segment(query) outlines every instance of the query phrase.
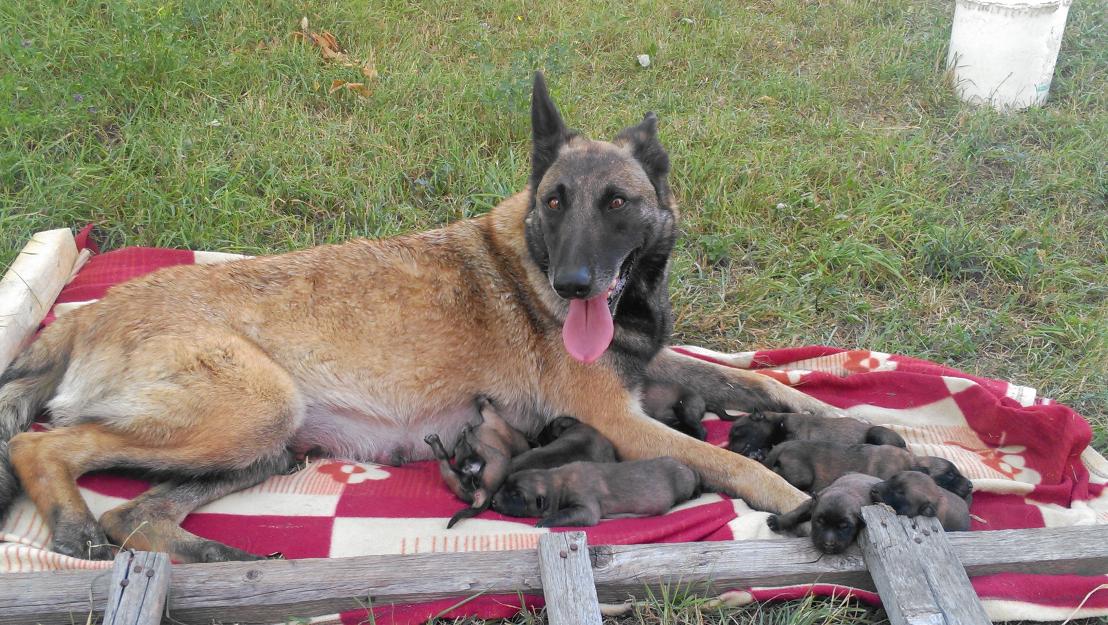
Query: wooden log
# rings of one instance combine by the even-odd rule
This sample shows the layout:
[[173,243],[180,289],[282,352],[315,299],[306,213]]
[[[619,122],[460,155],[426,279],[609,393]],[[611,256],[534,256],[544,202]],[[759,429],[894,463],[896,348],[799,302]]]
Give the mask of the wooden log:
[[[294,616],[318,615],[359,608],[368,594],[376,605],[416,602],[473,595],[479,592],[542,594],[537,550],[518,551],[370,556],[348,558],[181,565],[174,566],[169,595],[169,615],[178,622],[210,624],[212,618],[229,622],[272,623]],[[860,551],[852,550],[843,555],[820,557],[806,538],[726,542],[593,547],[589,548],[599,601],[617,603],[631,595],[644,598],[646,590],[679,587],[709,595],[754,585],[784,585],[816,582],[874,588]],[[1108,525],[1055,528],[951,533],[947,537],[970,576],[1004,572],[1093,575],[1108,573]],[[0,575],[0,625],[23,625],[28,622],[63,625],[85,621],[93,605],[99,613],[108,595],[108,571],[68,571]]]
[[601,613],[584,532],[549,533],[540,537],[538,547],[540,574],[546,606],[547,621],[552,625],[601,625]]
[[910,518],[898,516],[887,505],[865,506],[862,513],[866,526],[858,539],[863,555],[883,605],[893,625],[988,625],[990,621],[973,588],[965,570],[937,519],[933,517]]
[[71,231],[65,228],[35,233],[0,280],[0,373],[4,370],[29,341],[70,277],[78,257],[78,253]]
[[104,625],[157,625],[161,622],[165,607],[170,578],[170,563],[167,554],[124,550],[116,556],[109,588],[109,597],[104,612]]

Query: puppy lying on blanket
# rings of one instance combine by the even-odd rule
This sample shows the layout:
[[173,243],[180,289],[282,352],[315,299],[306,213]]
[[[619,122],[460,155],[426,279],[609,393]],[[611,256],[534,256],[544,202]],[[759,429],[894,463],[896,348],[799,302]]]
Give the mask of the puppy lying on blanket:
[[889,479],[874,485],[871,490],[872,499],[876,502],[880,501],[892,507],[898,514],[912,517],[919,516],[937,517],[944,529],[948,531],[967,531],[970,526],[969,508],[966,500],[939,486],[930,476],[918,471],[905,471],[896,474]]
[[653,418],[675,429],[700,440],[706,440],[707,434],[702,422],[706,410],[727,414],[720,408],[710,409],[702,396],[675,384],[647,379],[641,393],[641,401],[646,412]]
[[527,470],[512,474],[493,498],[492,508],[503,514],[519,517],[541,517],[536,527],[577,526],[594,526],[603,518],[618,515],[659,515],[681,502],[692,498],[698,491],[699,479],[691,469],[669,456],[655,459],[616,463],[577,462],[547,470]]
[[816,549],[827,554],[841,553],[853,543],[864,524],[861,515],[861,508],[872,503],[872,489],[882,481],[878,478],[858,473],[848,473],[841,476],[811,499],[786,514],[769,516],[766,523],[773,531],[793,531],[804,522],[811,520],[811,539]]
[[972,489],[972,483],[961,474],[953,463],[938,457],[916,457],[908,450],[888,445],[853,444],[847,445],[814,441],[797,441],[784,442],[774,447],[764,463],[796,487],[809,492],[819,492],[844,474],[855,472],[887,479],[900,472],[911,470],[924,472],[932,476],[939,485],[961,497],[968,497]]
[[594,428],[581,422],[574,417],[562,416],[554,420],[541,431],[538,438],[540,446],[525,452],[511,460],[510,473],[531,469],[548,469],[578,461],[609,462],[616,462],[616,453],[610,441],[604,437]]
[[[827,418],[805,413],[756,412],[737,418],[729,433],[728,449],[756,460],[763,460],[773,447],[787,440],[805,440],[844,444],[857,444],[890,445],[902,448],[907,446],[902,437],[885,427],[877,426],[852,418]],[[718,416],[726,420],[730,418],[725,413]]]
[[487,398],[478,397],[476,401],[478,413],[478,422],[467,425],[454,449],[453,459],[448,455],[438,434],[430,434],[425,438],[439,462],[440,472],[447,485],[458,498],[473,505],[456,513],[448,523],[448,529],[464,518],[469,518],[487,509],[492,497],[509,473],[513,457],[528,451],[530,446],[523,434],[508,424],[496,411]]

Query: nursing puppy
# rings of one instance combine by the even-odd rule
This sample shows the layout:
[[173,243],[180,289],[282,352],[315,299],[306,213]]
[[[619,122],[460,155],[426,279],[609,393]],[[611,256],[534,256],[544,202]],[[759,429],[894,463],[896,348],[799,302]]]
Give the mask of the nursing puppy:
[[642,405],[647,414],[671,427],[700,440],[705,440],[708,434],[702,424],[702,420],[707,407],[703,397],[676,384],[652,380],[647,380],[641,393]]
[[766,521],[769,528],[778,532],[793,531],[804,522],[811,520],[811,539],[816,549],[826,554],[839,554],[853,543],[864,524],[861,513],[863,507],[872,503],[872,489],[882,481],[878,478],[858,473],[849,473],[840,477],[814,497],[786,514],[770,516]]
[[772,449],[765,462],[766,466],[798,488],[810,492],[818,492],[829,485],[842,475],[853,472],[861,473],[887,479],[902,471],[912,470],[935,474],[940,485],[963,497],[969,495],[972,485],[948,460],[935,457],[917,457],[907,450],[887,445],[854,444],[848,445],[799,440],[783,442]]
[[462,519],[472,517],[489,508],[492,496],[509,473],[513,457],[525,452],[531,448],[525,437],[501,418],[487,398],[479,397],[477,401],[478,420],[466,427],[454,449],[453,459],[449,456],[437,434],[430,434],[425,438],[439,462],[440,472],[447,485],[458,498],[473,505],[456,513],[448,523],[448,529]]
[[[903,448],[907,445],[900,436],[888,428],[877,426],[852,418],[827,418],[804,413],[764,412],[755,412],[738,418],[733,425],[729,433],[728,449],[756,460],[763,460],[774,446],[788,440],[808,440],[844,444],[857,444],[890,445]],[[724,414],[719,416],[726,420],[730,418]]]
[[601,519],[617,515],[660,515],[681,502],[692,498],[698,491],[699,480],[693,471],[673,458],[663,457],[654,459],[615,463],[576,462],[549,470],[529,470],[511,474],[493,498],[493,510],[515,517],[541,517],[536,527],[595,526]]
[[871,489],[872,501],[885,503],[894,509],[897,514],[911,517],[922,516],[936,517],[946,531],[967,531],[970,527],[970,517],[967,501],[946,489],[940,487],[930,476],[918,471],[904,471],[894,475],[887,480],[873,485]]
[[510,473],[532,469],[546,469],[580,461],[605,462],[617,462],[614,446],[594,428],[572,417],[562,416],[554,420],[541,431],[538,438],[539,446],[511,459]]

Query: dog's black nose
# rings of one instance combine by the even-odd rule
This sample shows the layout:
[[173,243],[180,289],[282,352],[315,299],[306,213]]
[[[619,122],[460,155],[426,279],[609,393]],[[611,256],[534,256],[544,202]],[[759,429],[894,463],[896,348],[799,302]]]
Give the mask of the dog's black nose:
[[552,285],[557,294],[564,299],[581,299],[591,291],[592,275],[588,267],[583,266],[578,268],[557,271],[552,277]]

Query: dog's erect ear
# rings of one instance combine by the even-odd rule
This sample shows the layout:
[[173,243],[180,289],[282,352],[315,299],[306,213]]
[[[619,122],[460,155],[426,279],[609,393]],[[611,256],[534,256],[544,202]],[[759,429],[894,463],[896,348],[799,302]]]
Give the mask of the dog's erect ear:
[[542,72],[536,72],[534,82],[531,106],[532,128],[532,163],[531,184],[533,190],[556,159],[558,151],[568,138],[568,132],[562,118],[548,92]]
[[618,134],[615,143],[628,147],[632,154],[643,168],[658,192],[660,198],[665,202],[668,195],[668,185],[666,180],[670,169],[670,163],[668,154],[657,137],[657,125],[658,119],[655,113],[649,112],[639,124],[625,129]]

